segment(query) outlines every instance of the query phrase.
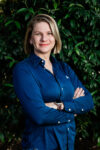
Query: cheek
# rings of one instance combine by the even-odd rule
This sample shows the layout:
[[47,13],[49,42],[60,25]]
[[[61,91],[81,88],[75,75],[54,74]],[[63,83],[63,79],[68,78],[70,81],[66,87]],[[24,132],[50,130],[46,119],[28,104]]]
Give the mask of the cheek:
[[55,46],[55,39],[53,37],[52,42]]
[[33,37],[32,42],[34,46],[38,45],[38,39],[37,38],[34,38]]
[[54,37],[50,37],[52,38],[50,39],[52,43],[56,44],[55,43],[55,38]]

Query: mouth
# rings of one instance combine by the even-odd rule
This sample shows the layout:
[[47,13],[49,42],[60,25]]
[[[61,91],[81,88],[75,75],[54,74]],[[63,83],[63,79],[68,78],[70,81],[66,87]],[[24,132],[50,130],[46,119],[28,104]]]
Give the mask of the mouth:
[[50,44],[38,44],[41,46],[48,46]]

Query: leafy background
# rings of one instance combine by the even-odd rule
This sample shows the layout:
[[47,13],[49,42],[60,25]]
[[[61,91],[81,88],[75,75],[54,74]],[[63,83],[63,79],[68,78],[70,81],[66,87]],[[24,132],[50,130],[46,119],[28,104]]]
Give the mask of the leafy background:
[[[0,147],[5,150],[10,145],[14,142],[16,146],[16,143],[20,143],[21,135],[23,131],[24,123],[24,118],[19,101],[16,96],[14,92],[12,81],[12,71],[15,64],[26,57],[23,50],[23,45],[24,37],[28,21],[35,15],[39,13],[45,13],[51,15],[56,21],[58,25],[60,32],[62,40],[62,50],[60,54],[55,56],[58,59],[60,59],[68,63],[74,70],[77,74],[79,78],[91,93],[93,97],[95,108],[90,112],[84,115],[85,116],[79,115],[76,119],[77,127],[76,146],[77,150],[78,150],[79,145],[82,145],[83,149],[98,148],[100,145],[100,118],[99,120],[100,112],[100,51],[100,0],[82,0],[84,1],[78,0],[45,0],[20,0],[22,1],[14,0],[1,0],[0,3],[0,66],[1,70],[0,75],[0,142]],[[21,149],[18,146],[17,150]]]

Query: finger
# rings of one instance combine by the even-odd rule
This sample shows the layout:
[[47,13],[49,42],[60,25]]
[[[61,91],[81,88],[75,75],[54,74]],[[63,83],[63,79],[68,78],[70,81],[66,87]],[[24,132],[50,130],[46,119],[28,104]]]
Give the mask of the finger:
[[58,109],[57,108],[57,104],[56,106],[53,102],[51,106],[50,104],[50,108]]
[[57,109],[57,104],[56,106],[54,102],[48,102],[50,103],[45,103],[45,104],[47,107]]
[[74,93],[74,96],[75,98],[79,90],[79,88],[77,88]]
[[81,91],[79,96],[84,96],[85,94],[84,95],[84,90],[82,88],[82,91]]
[[78,91],[76,96],[77,98],[81,96],[81,94],[83,91],[82,87],[81,89],[80,87],[79,91]]
[[48,102],[50,103],[45,103],[46,106],[51,107],[53,104],[53,102]]
[[62,102],[61,105],[60,109],[63,110],[64,108],[64,104]]
[[84,89],[80,94],[80,96],[85,96],[84,91]]
[[81,96],[85,96],[84,91],[82,88],[77,88],[79,89],[76,89],[73,99],[77,98]]
[[56,107],[56,108],[60,110],[60,107],[61,103],[58,103],[54,102],[54,104]]
[[58,105],[57,109],[61,110],[62,108],[60,107],[62,107],[61,103],[57,103],[57,107]]
[[53,105],[54,106],[50,108],[58,109],[57,105]]
[[48,103],[45,103],[46,106],[48,106]]
[[77,114],[74,114],[74,117],[77,117]]
[[56,106],[57,104],[57,109],[60,110],[62,110],[64,108],[63,103],[55,103]]

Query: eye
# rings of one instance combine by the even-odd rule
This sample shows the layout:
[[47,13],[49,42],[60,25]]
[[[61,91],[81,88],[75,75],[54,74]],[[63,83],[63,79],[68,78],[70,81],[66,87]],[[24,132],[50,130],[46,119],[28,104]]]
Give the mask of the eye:
[[53,33],[52,32],[48,32],[48,35],[53,35]]
[[40,35],[40,33],[35,33],[35,35]]
[[39,32],[34,32],[33,35],[40,36],[42,34]]

